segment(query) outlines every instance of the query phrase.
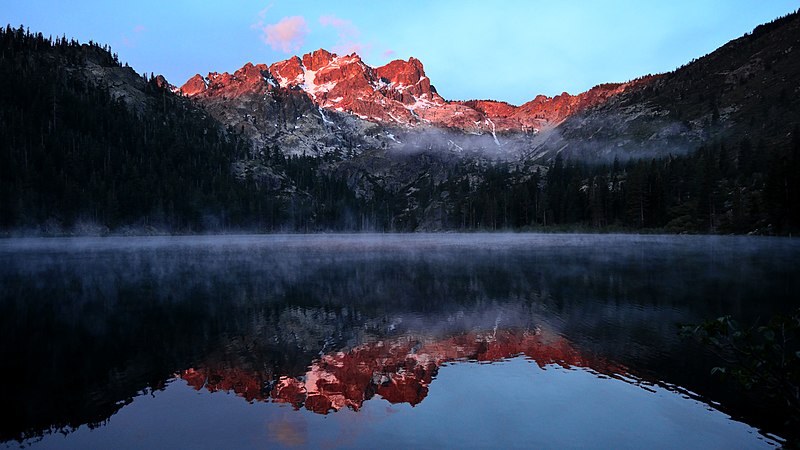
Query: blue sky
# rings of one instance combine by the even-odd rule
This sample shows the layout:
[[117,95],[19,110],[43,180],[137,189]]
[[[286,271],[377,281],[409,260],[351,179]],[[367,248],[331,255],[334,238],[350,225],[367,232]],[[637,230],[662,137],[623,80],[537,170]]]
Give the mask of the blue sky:
[[571,1],[478,1],[460,0],[416,1],[252,1],[236,0],[212,2],[135,0],[131,2],[43,0],[9,1],[2,7],[6,22],[16,26],[22,24],[47,35],[60,35],[107,44],[138,71],[160,73],[179,86],[195,73],[234,71],[248,61],[267,64],[321,48],[344,53],[355,50],[373,67],[395,59],[419,58],[437,90],[447,99],[494,99],[520,104],[540,94],[578,93],[602,82],[623,81],[646,74],[668,71],[707,53],[763,23],[800,8],[800,1],[773,0]]

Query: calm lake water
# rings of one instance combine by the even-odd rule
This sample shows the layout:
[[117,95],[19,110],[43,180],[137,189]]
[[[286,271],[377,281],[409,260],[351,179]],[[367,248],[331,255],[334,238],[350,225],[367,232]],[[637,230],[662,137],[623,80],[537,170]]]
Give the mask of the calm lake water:
[[709,373],[718,361],[696,342],[679,337],[677,324],[698,322],[727,314],[748,322],[800,307],[800,240],[742,237],[495,234],[415,234],[411,235],[318,235],[37,239],[0,239],[0,362],[6,418],[0,422],[0,442],[9,447],[70,448],[486,447],[729,448],[771,447],[779,444],[768,406],[755,398],[743,397]]

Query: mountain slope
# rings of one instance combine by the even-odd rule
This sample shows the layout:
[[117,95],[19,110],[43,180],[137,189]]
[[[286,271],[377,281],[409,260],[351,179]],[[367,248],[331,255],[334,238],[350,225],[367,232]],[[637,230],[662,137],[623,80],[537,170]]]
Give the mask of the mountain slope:
[[735,145],[745,140],[763,147],[787,147],[791,144],[793,127],[800,122],[800,15],[793,13],[771,23],[757,27],[753,32],[732,41],[715,51],[678,69],[612,97],[607,101],[569,117],[545,140],[537,145],[536,157],[562,152],[572,158],[589,159],[603,158],[610,160],[617,156],[636,158],[690,153],[703,144],[724,141]]
[[348,114],[340,114],[335,111],[325,111],[314,103],[309,95],[297,88],[283,88],[279,86],[265,65],[254,65],[249,63],[232,74],[211,73],[207,78],[196,76],[188,81],[179,91],[203,107],[218,120],[238,133],[242,133],[250,138],[256,149],[280,148],[286,155],[321,155],[340,148],[381,147],[383,141],[390,141],[387,136],[377,140],[369,129],[374,128],[372,123],[362,121]]
[[[371,134],[365,130],[389,128],[403,130],[439,128],[456,132],[450,134],[491,135],[496,146],[501,146],[496,133],[535,136],[539,131],[551,128],[573,114],[603,103],[611,97],[640,84],[649,82],[653,77],[648,77],[628,83],[605,84],[574,96],[564,93],[555,97],[539,96],[520,107],[490,100],[448,101],[440,96],[425,74],[422,63],[413,57],[406,61],[396,60],[375,69],[367,65],[355,54],[340,56],[321,50],[269,65],[248,63],[232,74],[211,72],[205,77],[196,74],[180,88],[180,92],[203,105],[218,119],[233,126],[242,126],[257,146],[276,144],[289,154],[313,150],[313,145],[288,146],[279,130],[283,128],[296,137],[288,140],[292,142],[314,135],[328,134],[327,126],[335,123],[334,117],[350,117],[369,122],[355,127],[356,135]],[[283,99],[291,97],[294,104],[304,95],[319,110],[315,111],[308,105],[285,114],[269,104],[286,104]],[[384,134],[383,140],[361,143],[374,146],[394,145],[397,141]],[[479,144],[457,138],[460,147],[481,148],[484,140]],[[316,116],[309,124],[298,120],[304,114]],[[330,143],[314,142],[318,149]],[[341,145],[342,138],[333,143]],[[231,113],[239,109],[238,116]]]
[[22,30],[0,30],[1,63],[0,69],[0,225],[2,229],[37,228],[56,233],[72,228],[79,232],[100,232],[104,229],[135,225],[143,229],[155,226],[173,229],[194,229],[208,217],[221,217],[223,210],[234,209],[238,199],[245,191],[230,172],[230,162],[245,156],[242,144],[235,137],[224,134],[219,123],[186,99],[175,96],[163,89],[163,79],[141,77],[129,67],[122,67],[111,53],[95,44],[88,45],[60,38],[53,42]]

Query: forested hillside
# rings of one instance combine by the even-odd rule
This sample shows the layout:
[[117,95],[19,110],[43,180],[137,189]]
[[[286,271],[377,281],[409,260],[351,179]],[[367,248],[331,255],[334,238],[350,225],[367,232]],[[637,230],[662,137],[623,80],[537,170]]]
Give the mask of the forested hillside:
[[[61,38],[50,40],[20,29],[8,28],[0,34],[2,57],[0,65],[0,178],[0,226],[7,229],[37,227],[56,232],[73,228],[77,224],[115,228],[125,225],[155,225],[178,229],[195,229],[203,224],[205,215],[221,215],[244,189],[232,178],[230,160],[244,154],[244,148],[220,130],[218,124],[184,100],[164,91],[153,78],[145,80],[128,67],[122,67],[109,51],[94,44],[84,45]],[[105,74],[113,74],[118,80],[116,86],[103,83]],[[141,94],[132,97],[126,90]]]
[[189,99],[172,93],[163,77],[139,76],[106,48],[8,27],[0,32],[0,224],[3,233],[65,234],[316,231],[521,230],[557,229],[784,234],[797,233],[800,220],[798,175],[800,171],[800,130],[797,125],[782,144],[736,135],[728,139],[723,136],[688,152],[653,159],[648,157],[604,164],[559,156],[546,160],[531,160],[527,156],[453,150],[443,139],[435,140],[424,151],[362,146],[363,140],[346,140],[324,155],[291,155],[277,147],[253,148],[250,140],[221,124]]

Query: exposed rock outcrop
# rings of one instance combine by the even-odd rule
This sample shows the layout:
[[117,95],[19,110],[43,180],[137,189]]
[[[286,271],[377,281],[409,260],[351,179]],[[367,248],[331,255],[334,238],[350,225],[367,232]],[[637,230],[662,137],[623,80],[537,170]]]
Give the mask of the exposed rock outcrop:
[[489,100],[447,101],[440,96],[425,73],[422,62],[415,58],[393,61],[381,67],[373,68],[364,63],[357,54],[342,56],[321,49],[310,53],[275,63],[270,66],[247,64],[233,74],[210,72],[206,78],[196,74],[180,89],[184,94],[205,101],[220,96],[230,101],[247,94],[259,94],[279,88],[304,92],[316,106],[327,110],[347,113],[374,123],[408,127],[429,126],[458,129],[469,132],[536,132],[556,125],[573,114],[603,103],[610,97],[624,91],[629,87],[649,81],[651,76],[631,83],[601,85],[578,95],[562,94],[553,98],[542,96],[520,106]]

